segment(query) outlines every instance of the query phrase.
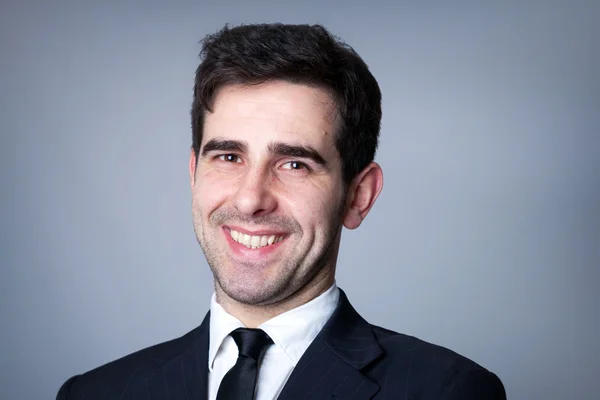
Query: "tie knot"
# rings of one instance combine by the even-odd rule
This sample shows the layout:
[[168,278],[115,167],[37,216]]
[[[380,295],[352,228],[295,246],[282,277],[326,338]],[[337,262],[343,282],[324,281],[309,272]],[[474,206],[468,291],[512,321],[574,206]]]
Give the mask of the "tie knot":
[[239,328],[230,333],[238,347],[239,354],[253,359],[258,360],[267,346],[273,343],[271,338],[261,329]]

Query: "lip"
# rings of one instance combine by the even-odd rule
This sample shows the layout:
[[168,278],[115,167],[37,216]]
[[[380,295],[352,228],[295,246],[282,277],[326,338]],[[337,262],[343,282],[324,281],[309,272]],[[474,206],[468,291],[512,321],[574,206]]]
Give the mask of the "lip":
[[[287,235],[282,233],[275,233],[272,231],[250,231],[233,227],[223,226],[222,231],[229,246],[233,254],[237,258],[247,260],[263,260],[272,256],[276,252],[278,251],[282,244],[286,242],[287,238]],[[284,239],[279,242],[270,245],[255,249],[251,249],[233,240],[230,233],[230,229],[250,235],[260,236],[269,235],[284,236]]]

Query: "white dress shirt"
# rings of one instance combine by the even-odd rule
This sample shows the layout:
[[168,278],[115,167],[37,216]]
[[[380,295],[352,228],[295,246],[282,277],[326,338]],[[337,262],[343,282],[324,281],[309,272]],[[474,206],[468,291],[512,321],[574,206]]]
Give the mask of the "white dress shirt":
[[[274,342],[266,351],[261,363],[257,378],[256,400],[272,400],[277,398],[299,360],[333,313],[338,303],[339,291],[335,283],[327,291],[304,305],[281,314],[265,322],[258,327],[266,332]],[[210,337],[208,361],[209,373],[209,400],[215,400],[222,378],[236,363],[238,356],[238,349],[236,344],[229,334],[234,330],[244,326],[239,320],[228,313],[217,303],[215,293],[211,297],[210,318]]]

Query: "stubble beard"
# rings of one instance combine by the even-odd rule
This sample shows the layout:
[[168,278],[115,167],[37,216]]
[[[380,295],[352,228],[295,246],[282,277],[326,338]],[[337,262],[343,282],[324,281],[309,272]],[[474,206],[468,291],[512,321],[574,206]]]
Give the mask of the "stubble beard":
[[[336,240],[341,232],[341,220],[343,208],[336,215],[336,219],[327,234],[325,245],[320,253],[310,259],[292,254],[284,254],[277,267],[277,274],[270,277],[269,282],[256,282],[258,276],[231,276],[234,272],[227,273],[222,266],[226,263],[232,261],[226,252],[213,242],[206,239],[207,230],[202,228],[203,224],[200,213],[193,209],[194,230],[198,242],[202,249],[215,281],[215,289],[219,288],[230,298],[239,303],[251,306],[271,305],[288,298],[310,283],[325,267],[336,268],[330,263],[335,263],[337,247]],[[232,221],[241,222],[248,225],[255,224],[263,224],[272,226],[285,227],[287,232],[298,234],[302,232],[300,225],[295,221],[278,217],[249,218],[241,218],[236,214],[226,211],[217,211],[211,215],[209,224],[216,230],[226,221]],[[248,262],[236,261],[236,265],[242,270],[251,271],[255,268],[265,268],[269,266]],[[294,274],[301,269],[306,271],[302,277]]]

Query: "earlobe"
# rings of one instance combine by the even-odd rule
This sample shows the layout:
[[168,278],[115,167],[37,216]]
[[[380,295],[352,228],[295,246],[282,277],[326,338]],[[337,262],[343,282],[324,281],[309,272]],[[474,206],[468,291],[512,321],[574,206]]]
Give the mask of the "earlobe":
[[344,226],[349,229],[356,229],[362,222],[374,204],[382,189],[383,185],[383,173],[381,168],[377,163],[372,162],[354,179],[349,188],[347,209],[343,219]]

